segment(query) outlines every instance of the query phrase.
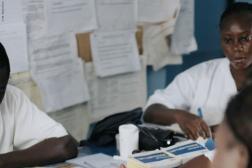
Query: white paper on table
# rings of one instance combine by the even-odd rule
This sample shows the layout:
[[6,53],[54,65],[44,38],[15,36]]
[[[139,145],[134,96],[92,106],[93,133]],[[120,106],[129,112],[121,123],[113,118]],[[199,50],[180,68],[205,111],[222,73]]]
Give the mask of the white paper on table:
[[40,38],[46,34],[46,29],[45,10],[45,4],[44,0],[22,0],[23,2],[23,9],[25,18],[25,22],[27,26],[27,28],[28,38],[31,39]]
[[113,157],[106,155],[102,153],[97,153],[99,154],[87,155],[89,156],[78,157],[74,159],[68,160],[67,163],[76,164],[74,165],[83,166],[85,168],[119,168],[120,166],[123,162],[118,160],[114,160]]
[[[85,67],[85,71],[87,74],[88,87],[90,91],[90,100],[88,103],[88,107],[92,121],[97,121],[109,115],[124,111],[131,110],[137,107],[142,107],[145,105],[147,96],[146,75],[146,63],[145,58],[142,58],[141,60],[142,69],[138,72],[130,73],[103,78],[100,78],[96,76],[93,64],[88,62]],[[146,56],[141,56],[142,57]]]
[[191,52],[197,50],[197,45],[196,40],[194,34],[194,12],[195,14],[194,7],[194,0],[181,0],[181,9],[175,26],[175,30],[172,36],[172,42],[171,49],[173,53],[180,54],[186,54]]
[[144,54],[147,58],[147,63],[148,65],[152,65],[154,70],[156,71],[160,69],[169,64],[181,64],[182,62],[182,57],[181,55],[172,53],[170,46],[170,33],[171,35],[174,29],[174,24],[172,23],[171,22],[170,27],[167,23],[166,27],[159,25],[148,25],[144,26],[143,44],[144,50]]
[[51,34],[58,34],[60,33],[72,31],[77,32],[86,32],[94,29],[97,28],[95,9],[95,1],[93,0],[46,0],[46,13],[47,23],[48,33]]
[[9,58],[10,62],[11,69],[11,73],[15,73],[19,72],[28,71],[29,67],[28,66],[27,45],[27,38],[26,27],[24,23],[19,23],[13,24],[15,23],[11,24],[2,24],[0,27],[0,42],[2,43],[5,48]]
[[76,42],[73,34],[63,34],[61,35],[49,36],[44,38],[38,39],[31,42],[31,60],[31,65],[32,75],[41,90],[44,106],[46,112],[50,112],[74,105],[80,103],[87,101],[89,98],[89,94],[87,88],[87,84],[84,78],[84,74],[83,67],[81,60],[77,57],[77,51]]
[[96,6],[97,18],[98,26],[99,30],[106,31],[123,30],[136,29],[137,17],[137,0],[96,0]]
[[158,23],[167,21],[171,19],[176,18],[176,15],[178,15],[180,8],[180,0],[138,0],[138,22],[143,23]]
[[91,46],[93,57],[93,61],[95,66],[96,72],[98,76],[103,77],[110,76],[123,73],[139,71],[141,67],[139,57],[137,45],[134,31],[121,31],[119,32],[96,32],[91,35]]
[[11,23],[24,22],[22,7],[22,1],[20,0],[0,0],[0,23]]

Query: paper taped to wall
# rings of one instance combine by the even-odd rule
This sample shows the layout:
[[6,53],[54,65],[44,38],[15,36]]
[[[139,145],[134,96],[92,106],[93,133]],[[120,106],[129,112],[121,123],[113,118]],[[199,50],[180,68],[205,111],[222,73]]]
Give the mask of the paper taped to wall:
[[73,34],[61,34],[63,35],[52,36],[48,36],[44,38],[38,39],[33,41],[31,45],[31,67],[32,75],[42,92],[42,95],[45,111],[48,112],[59,110],[73,105],[87,101],[89,98],[89,94],[87,88],[87,84],[84,75],[83,66],[81,61],[77,55],[77,51],[76,42]]

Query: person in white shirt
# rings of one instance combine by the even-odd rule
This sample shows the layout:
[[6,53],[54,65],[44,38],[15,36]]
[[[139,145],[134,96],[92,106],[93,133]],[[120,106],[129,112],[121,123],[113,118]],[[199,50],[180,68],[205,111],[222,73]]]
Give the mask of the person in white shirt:
[[[207,88],[201,90],[202,94],[211,96],[216,95],[215,98],[219,101],[210,100],[218,105],[212,104],[213,107],[222,105],[221,109],[225,111],[224,119],[218,128],[216,134],[216,150],[207,153],[188,162],[179,168],[252,168],[252,66],[251,68],[252,58],[252,4],[242,2],[235,3],[225,10],[222,15],[220,23],[222,47],[228,60],[222,59],[213,60],[196,66],[179,75],[171,85],[166,90],[157,92],[160,97],[159,99],[162,105],[157,102],[151,107],[154,100],[150,100],[146,112],[151,114],[144,115],[151,115],[156,119],[151,122],[167,124],[167,122],[175,123],[176,121],[171,114],[166,115],[166,113],[176,112],[181,113],[176,116],[183,115],[185,122],[190,122],[187,124],[192,124],[192,133],[197,131],[197,125],[200,129],[202,123],[206,125],[203,120],[195,115],[180,109],[176,105],[174,110],[169,109],[169,105],[165,100],[167,99],[173,103],[177,103],[177,101],[169,97],[179,91],[183,98],[189,98],[189,102],[194,101],[196,93],[198,87],[204,87],[199,84],[202,80],[206,80],[211,83],[204,82]],[[191,87],[195,90],[191,91],[185,85],[191,85],[192,80],[199,81],[194,83],[197,86]],[[212,85],[216,85],[217,92],[210,89],[208,87]],[[228,99],[232,93],[239,91],[230,101]],[[193,95],[185,95],[184,88],[188,91]],[[190,79],[183,80],[181,76],[185,76]],[[196,76],[202,73],[207,75],[203,76]],[[223,111],[215,111],[217,115]],[[224,115],[220,114],[220,121]],[[127,168],[122,164],[120,168]],[[220,96],[225,99],[223,103],[223,99],[219,99]],[[149,108],[154,108],[155,105],[157,109],[148,109]],[[144,116],[149,120],[150,116]],[[229,101],[228,106],[226,103],[227,99]],[[227,79],[230,83],[225,83]],[[153,110],[153,112],[148,112],[148,110]],[[155,115],[155,111],[160,114]],[[209,123],[209,118],[205,120]],[[228,72],[223,73],[224,69]],[[186,123],[179,122],[181,125]],[[191,75],[193,77],[190,82]],[[210,76],[206,74],[212,74]],[[212,79],[206,79],[210,77]],[[168,91],[170,92],[164,93],[162,93]],[[169,88],[174,88],[174,90]]]
[[[216,147],[215,151],[211,151],[204,155],[199,156],[189,161],[179,168],[252,168],[252,84],[249,84],[230,100],[225,111],[224,121],[220,125],[217,130],[216,137]],[[126,165],[121,165],[120,168],[126,168]]]
[[251,69],[252,59],[252,36],[251,32],[252,28],[252,9],[251,4],[245,3],[235,3],[232,8],[227,9],[222,15],[220,22],[221,44],[226,58],[217,59],[202,63],[193,67],[178,75],[170,85],[166,89],[156,91],[148,100],[143,118],[145,122],[165,125],[169,125],[177,123],[185,134],[191,139],[196,139],[200,136],[205,137],[210,137],[210,131],[209,126],[216,126],[222,121],[225,108],[229,98],[243,88],[246,80],[247,73]]
[[73,137],[68,134],[61,124],[57,123],[42,112],[26,97],[22,91],[12,86],[8,85],[8,81],[10,73],[10,67],[7,53],[0,42],[0,168],[9,168],[22,167],[41,166],[64,161],[71,158],[76,157],[78,152],[77,148],[78,144]]

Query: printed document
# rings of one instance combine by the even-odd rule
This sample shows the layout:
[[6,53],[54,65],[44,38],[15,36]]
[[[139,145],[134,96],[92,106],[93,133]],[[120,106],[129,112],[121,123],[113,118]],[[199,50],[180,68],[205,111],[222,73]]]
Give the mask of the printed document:
[[110,156],[100,153],[97,154],[89,155],[88,156],[78,157],[74,159],[68,160],[67,162],[75,165],[84,167],[85,168],[119,168],[122,163],[122,161],[115,160]]
[[22,1],[20,0],[0,0],[0,23],[15,23],[19,22],[23,23],[24,21],[23,16],[22,5]]
[[58,34],[60,33],[72,31],[77,32],[86,32],[94,29],[97,28],[96,20],[95,7],[95,0],[46,0],[46,8],[48,32],[50,34]]
[[91,35],[91,45],[94,63],[96,70],[97,76],[104,77],[123,73],[139,71],[141,67],[140,65],[140,61],[136,42],[135,33],[134,31],[121,31],[117,32],[96,32]]
[[194,18],[194,0],[181,0],[181,8],[180,13],[175,26],[175,30],[172,36],[172,42],[171,49],[173,53],[180,54],[186,54],[191,52],[197,50],[197,45],[196,40],[194,34],[194,23],[195,25]]
[[46,34],[46,30],[45,11],[45,7],[44,0],[23,0],[23,6],[25,22],[27,26],[28,39],[32,39],[39,38]]
[[145,26],[144,29],[144,35],[143,37],[144,41],[143,45],[145,50],[144,49],[144,54],[147,58],[147,64],[153,66],[154,71],[156,71],[160,69],[169,64],[181,64],[183,60],[181,55],[172,53],[170,44],[171,42],[170,37],[171,39],[171,35],[166,35],[172,33],[174,28],[173,24],[169,26],[168,26],[163,30],[162,31],[163,27],[160,25],[153,25]]
[[131,110],[137,107],[141,107],[145,105],[147,96],[146,75],[146,64],[144,58],[141,64],[143,68],[138,72],[130,73],[103,78],[100,78],[96,76],[93,64],[91,63],[86,64],[85,68],[86,74],[87,72],[88,87],[90,91],[90,100],[88,103],[88,107],[92,121],[97,121],[109,115],[124,111]]
[[143,23],[159,23],[169,21],[170,19],[175,18],[178,13],[179,13],[180,7],[180,0],[138,0],[138,22]]
[[137,15],[137,0],[96,0],[96,8],[98,23],[98,31],[106,31],[123,30],[136,29]]
[[27,38],[26,27],[24,23],[20,23],[14,24],[2,24],[0,27],[0,40],[3,45],[5,48],[9,58],[10,62],[11,69],[11,73],[15,73],[19,72],[28,71],[29,66],[28,68],[27,45]]
[[81,61],[77,55],[77,51],[76,42],[73,34],[61,34],[63,35],[51,36],[35,40],[31,44],[31,65],[32,75],[41,90],[44,106],[46,112],[50,112],[74,105],[80,103],[87,101],[89,98],[86,81],[85,82],[84,75],[83,66]]

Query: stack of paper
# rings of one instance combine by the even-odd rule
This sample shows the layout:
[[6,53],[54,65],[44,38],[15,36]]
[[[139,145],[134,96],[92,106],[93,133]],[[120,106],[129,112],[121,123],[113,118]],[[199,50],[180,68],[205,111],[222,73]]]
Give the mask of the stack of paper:
[[144,33],[143,37],[143,41],[144,55],[147,56],[147,63],[152,66],[155,71],[160,69],[169,64],[181,64],[183,60],[181,54],[177,54],[172,52],[171,47],[171,43],[174,43],[171,40],[174,30],[177,19],[179,15],[181,5],[179,0],[139,0],[138,3],[138,21],[143,24]]
[[175,30],[171,38],[172,43],[171,44],[171,49],[172,53],[180,55],[181,54],[187,54],[194,51],[198,49],[196,39],[194,34],[195,28],[194,29],[195,23],[194,19],[195,17],[195,0],[180,0],[181,6],[180,13],[175,25]]
[[183,164],[188,161],[200,155],[201,155],[205,154],[208,150],[207,148],[196,142],[191,140],[189,140],[187,141],[178,143],[178,144],[172,146],[167,148],[163,148],[162,151],[174,154],[176,156],[181,158]]
[[115,160],[110,156],[100,153],[97,154],[89,155],[88,156],[78,157],[74,159],[68,160],[67,163],[73,164],[77,166],[80,166],[86,168],[119,168],[120,164],[122,164],[122,162],[117,160]]
[[141,153],[133,155],[132,157],[128,159],[127,166],[127,168],[153,168],[176,167],[180,165],[181,165],[181,159],[172,154],[166,152],[164,151],[156,150],[154,151]]
[[91,46],[93,62],[94,63],[97,76],[102,77],[106,77],[126,73],[140,71],[141,68],[138,50],[135,36],[135,32],[137,27],[137,0],[96,0],[96,10],[98,26],[94,33],[91,34]]

